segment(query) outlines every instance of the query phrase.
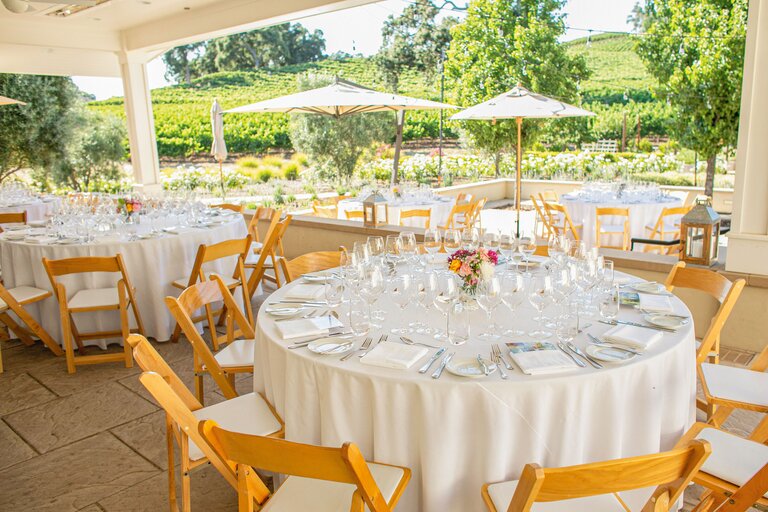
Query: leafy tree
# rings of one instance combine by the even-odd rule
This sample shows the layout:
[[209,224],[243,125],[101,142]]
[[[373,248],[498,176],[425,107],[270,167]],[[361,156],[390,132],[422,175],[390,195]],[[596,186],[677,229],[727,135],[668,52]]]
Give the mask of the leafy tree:
[[646,11],[644,7],[642,2],[637,2],[633,7],[630,13],[627,17],[627,22],[633,26],[633,30],[639,33],[644,27],[646,23],[647,19]]
[[190,85],[193,74],[193,67],[195,59],[199,56],[200,51],[205,47],[204,43],[195,43],[176,47],[167,52],[163,56],[163,61],[166,66],[165,78],[170,81],[174,81],[178,83],[183,82]]
[[0,106],[0,178],[0,182],[22,169],[46,169],[65,155],[67,146],[71,139],[75,121],[74,110],[79,100],[79,91],[70,78],[48,76],[0,74],[0,95],[24,101],[26,105],[14,105]]
[[[480,103],[509,90],[519,83],[530,90],[573,103],[577,96],[579,82],[589,76],[583,57],[569,55],[558,39],[565,31],[563,8],[565,0],[475,0],[469,4],[466,20],[452,28],[452,39],[445,67],[457,105],[468,106]],[[463,123],[463,135],[470,144],[494,156],[498,177],[501,152],[515,147],[517,136],[516,120],[500,120],[495,123],[484,121],[470,121]],[[533,142],[543,123],[527,119],[523,129],[523,144]]]
[[659,82],[658,94],[679,111],[674,121],[674,130],[683,145],[700,153],[707,160],[707,172],[705,184],[705,194],[712,197],[717,154],[726,146],[737,144],[747,17],[748,0],[647,0],[644,8],[647,18],[645,34],[640,38],[636,49],[649,71]]
[[[339,178],[347,181],[351,178],[363,150],[387,138],[389,116],[385,113],[362,113],[337,118],[318,114],[300,114],[292,115],[290,121],[291,139],[296,150],[307,155],[311,162],[319,168],[322,176],[329,178]],[[299,90],[307,90],[327,85],[332,82],[332,78],[305,74],[298,78]]]
[[97,189],[101,182],[119,180],[123,175],[122,163],[127,155],[124,144],[126,137],[125,125],[119,118],[84,110],[79,115],[79,126],[65,157],[57,161],[53,167],[53,178],[57,185],[69,186],[78,191],[89,191]]

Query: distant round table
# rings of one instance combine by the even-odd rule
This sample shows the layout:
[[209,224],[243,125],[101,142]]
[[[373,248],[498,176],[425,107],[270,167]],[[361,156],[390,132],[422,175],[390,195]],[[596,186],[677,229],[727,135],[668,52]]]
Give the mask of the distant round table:
[[[447,221],[454,203],[454,198],[446,197],[439,197],[427,200],[407,199],[397,200],[387,203],[388,213],[388,224],[393,225],[400,225],[400,212],[404,210],[427,209],[431,210],[430,223],[430,227],[434,228],[440,225],[444,225]],[[346,211],[362,211],[363,207],[362,201],[355,199],[348,199],[339,201],[337,218],[347,220]],[[424,227],[424,222],[423,218],[408,218],[403,221],[403,226],[416,227]]]
[[[179,290],[170,284],[178,278],[188,278],[200,244],[211,244],[230,239],[243,238],[247,235],[247,227],[241,215],[229,217],[223,224],[204,228],[180,228],[180,234],[165,233],[161,237],[130,241],[115,237],[105,238],[91,243],[67,245],[31,243],[7,240],[0,234],[0,261],[6,288],[25,285],[47,290],[53,290],[42,263],[42,258],[57,259],[91,256],[112,256],[121,252],[129,278],[136,289],[136,298],[147,336],[160,340],[170,339],[175,322],[164,302],[166,295],[178,296]],[[62,340],[58,305],[54,297],[27,307],[33,317],[57,340]],[[62,279],[70,296],[80,289],[90,288],[113,287],[116,280],[113,274],[89,273],[66,276]],[[76,324],[84,331],[101,331],[119,329],[119,320],[114,312],[88,313],[75,315]],[[217,260],[207,267],[207,271],[230,275],[235,266],[235,258]],[[84,342],[105,347],[105,341]]]
[[46,220],[47,216],[53,213],[55,206],[60,200],[55,197],[48,197],[28,202],[18,203],[4,203],[0,202],[0,213],[7,213],[26,212],[27,216],[27,222],[38,222]]
[[[604,369],[581,368],[538,376],[524,375],[517,367],[502,381],[498,371],[485,378],[458,377],[446,371],[438,381],[430,376],[436,364],[425,375],[416,371],[436,350],[432,349],[410,369],[391,369],[364,365],[356,355],[342,363],[339,356],[316,355],[305,348],[287,349],[291,342],[280,339],[274,318],[262,311],[257,320],[257,349],[255,359],[254,390],[265,394],[285,422],[285,438],[292,441],[337,447],[348,441],[356,442],[368,460],[410,467],[414,474],[396,510],[407,512],[486,511],[479,492],[483,484],[519,478],[524,464],[534,462],[547,466],[562,466],[651,453],[671,448],[695,418],[695,342],[692,322],[675,333],[666,333],[641,356],[623,364],[606,364]],[[432,327],[444,327],[444,317],[409,306],[403,312],[384,295],[375,306],[386,311],[385,329],[369,332],[375,342],[385,332],[391,341],[400,342],[388,329],[415,320],[427,321]],[[474,336],[463,346],[454,346],[414,334],[416,340],[442,346],[457,353],[456,358],[489,357],[490,343]],[[498,307],[496,320],[505,327],[532,328],[534,311],[526,304],[513,315],[504,306]],[[275,292],[269,301],[278,301],[303,281],[298,279]],[[474,311],[471,325],[480,331],[487,322],[484,311]],[[590,319],[587,332],[599,336],[610,327]],[[640,321],[640,314],[623,307],[619,319]],[[676,314],[691,315],[680,300],[671,298]],[[587,343],[586,333],[573,340],[583,350]],[[520,339],[504,338],[497,343],[509,341],[534,341],[526,336]],[[346,308],[336,308],[340,319],[346,320]]]
[[[655,225],[664,208],[670,208],[682,206],[682,202],[679,198],[671,197],[644,202],[630,203],[619,200],[611,201],[591,202],[577,196],[563,195],[559,201],[566,208],[573,223],[577,225],[582,225],[582,239],[588,248],[594,246],[596,242],[596,208],[628,208],[630,220],[630,238],[648,238],[648,233],[645,228],[648,225]],[[616,237],[610,245],[617,245],[621,243]],[[607,216],[604,222],[611,223],[612,219]]]

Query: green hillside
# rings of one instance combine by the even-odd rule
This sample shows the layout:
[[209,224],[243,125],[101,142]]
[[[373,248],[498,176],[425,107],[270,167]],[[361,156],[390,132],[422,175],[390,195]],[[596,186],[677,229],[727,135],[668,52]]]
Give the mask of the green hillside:
[[[298,91],[296,75],[306,72],[339,76],[370,87],[382,89],[382,84],[377,83],[373,62],[366,58],[355,58],[343,61],[332,60],[293,66],[267,71],[217,73],[195,80],[189,85],[178,85],[152,90],[159,155],[166,157],[179,157],[208,152],[211,144],[209,112],[212,101],[217,97],[224,109],[230,108]],[[585,38],[567,43],[571,52],[584,55],[593,75],[582,87],[584,103],[603,116],[606,121],[594,123],[592,138],[615,138],[619,130],[616,103],[625,103],[628,98],[640,103],[653,101],[648,90],[652,82],[634,51],[631,39],[626,36],[593,36],[588,47]],[[231,153],[261,153],[270,149],[290,149],[287,114],[240,114],[225,116],[225,136]],[[438,137],[438,112],[414,112],[408,114],[404,136],[407,140]],[[435,83],[426,83],[421,74],[407,73],[400,83],[402,94],[438,100],[439,91]],[[644,132],[658,134],[664,127],[658,118],[667,114],[655,101],[646,105],[633,104],[630,109],[633,116],[650,117],[642,123]],[[89,103],[91,108],[124,117],[122,97]],[[457,137],[449,122],[446,133],[447,137]]]

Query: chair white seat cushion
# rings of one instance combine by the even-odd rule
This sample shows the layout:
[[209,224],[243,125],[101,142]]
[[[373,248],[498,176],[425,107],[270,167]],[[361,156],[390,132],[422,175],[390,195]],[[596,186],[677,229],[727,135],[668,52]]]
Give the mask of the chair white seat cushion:
[[[674,223],[667,223],[665,222],[662,226],[662,230],[665,232],[672,232],[680,230],[680,222]],[[651,231],[655,230],[656,224],[654,223],[652,224],[646,224],[645,226],[646,230]]]
[[[768,446],[713,428],[704,428],[696,438],[710,442],[712,449],[712,453],[705,461],[700,470],[711,475],[731,483],[739,487],[743,485],[768,462]],[[763,496],[768,497],[768,492]]]
[[710,395],[716,398],[768,407],[768,373],[753,371],[747,369],[727,366],[718,364],[702,363],[701,367],[702,375],[706,383]]
[[249,366],[253,366],[255,354],[255,340],[238,339],[231,342],[214,355],[216,360],[223,369],[227,368]]
[[[281,430],[281,425],[262,396],[256,393],[249,393],[223,402],[193,411],[194,416],[199,420],[214,419],[220,427],[226,430],[253,435],[265,436]],[[206,455],[190,440],[189,445],[189,456],[192,461],[200,460]]]
[[[612,493],[593,496],[552,502],[535,502],[530,510],[536,512],[626,512],[617,498]],[[488,485],[488,493],[492,500],[497,512],[505,512],[509,506],[519,481],[515,480]],[[652,493],[653,488],[648,488],[618,493],[631,510],[640,510]]]
[[[262,512],[295,512],[299,511],[330,512],[346,511],[350,509],[353,494],[356,489],[354,485],[294,476],[289,476],[262,509]],[[402,468],[373,463],[368,463],[368,467],[384,498],[389,502],[404,474]]]
[[68,300],[68,308],[73,309],[90,308],[108,306],[119,306],[119,301],[118,288],[113,288],[86,289],[76,292],[72,298]]
[[601,233],[623,233],[624,231],[624,225],[619,225],[601,224],[600,229],[601,227]]
[[[239,279],[227,276],[227,277],[216,274],[220,277],[228,288],[233,287],[240,284]],[[175,287],[184,289],[188,288],[189,278],[181,278],[176,280],[172,283]],[[208,279],[211,280],[214,273],[208,274]]]
[[[48,291],[28,286],[20,286],[18,287],[8,289],[8,291],[15,300],[20,303],[31,302],[38,298],[44,297],[50,293]],[[0,299],[0,309],[4,309],[7,305],[4,301]]]

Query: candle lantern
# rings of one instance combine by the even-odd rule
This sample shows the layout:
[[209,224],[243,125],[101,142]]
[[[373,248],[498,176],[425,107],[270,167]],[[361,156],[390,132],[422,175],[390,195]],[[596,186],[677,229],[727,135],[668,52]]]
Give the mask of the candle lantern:
[[710,266],[717,262],[721,219],[718,213],[712,208],[710,198],[697,200],[695,205],[687,214],[682,217],[680,229],[681,243],[680,259],[688,263],[706,266]]
[[388,216],[387,203],[386,199],[377,192],[374,192],[363,201],[363,219],[365,227],[371,227],[375,228],[388,223]]

